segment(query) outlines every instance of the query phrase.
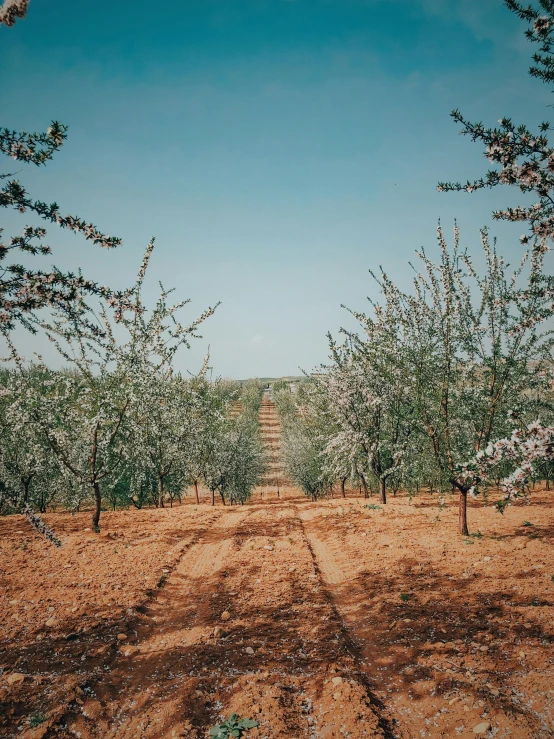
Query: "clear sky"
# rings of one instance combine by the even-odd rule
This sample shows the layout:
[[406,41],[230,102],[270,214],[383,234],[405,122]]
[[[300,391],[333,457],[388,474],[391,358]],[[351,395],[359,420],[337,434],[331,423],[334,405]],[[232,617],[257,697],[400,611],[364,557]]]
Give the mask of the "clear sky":
[[[413,250],[423,245],[433,254],[438,217],[449,233],[456,217],[469,250],[479,250],[478,228],[489,223],[503,253],[516,259],[524,226],[492,223],[491,210],[521,201],[511,188],[469,195],[436,193],[436,181],[474,178],[486,169],[480,148],[459,134],[448,113],[457,106],[469,117],[493,125],[503,114],[531,124],[549,117],[551,97],[548,87],[526,75],[533,49],[523,36],[524,26],[497,0],[188,0],[181,2],[32,0],[27,18],[0,32],[0,126],[43,131],[54,118],[70,126],[68,142],[52,163],[40,169],[21,166],[18,176],[36,198],[59,202],[62,211],[86,217],[105,232],[123,237],[123,246],[109,253],[52,227],[47,232],[59,267],[82,267],[87,275],[115,288],[130,285],[150,236],[156,235],[157,244],[147,285],[148,296],[155,297],[158,280],[193,302],[184,315],[191,318],[220,299],[223,303],[203,329],[204,340],[178,360],[181,369],[197,370],[209,343],[215,373],[235,378],[295,374],[327,358],[326,331],[352,324],[340,304],[364,310],[366,295],[377,295],[367,270],[382,267],[407,287]],[[2,213],[7,235],[19,232],[28,217]],[[19,337],[28,350],[32,340]]]

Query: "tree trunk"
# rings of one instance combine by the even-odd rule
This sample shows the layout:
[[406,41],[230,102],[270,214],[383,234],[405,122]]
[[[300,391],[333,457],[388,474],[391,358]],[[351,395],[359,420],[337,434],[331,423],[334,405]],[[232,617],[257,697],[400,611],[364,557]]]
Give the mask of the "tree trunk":
[[220,491],[220,495],[222,502],[222,504],[225,506],[226,505],[225,500],[224,494],[221,492]]
[[379,480],[379,484],[380,502],[384,504],[386,504],[386,479],[384,478],[380,478]]
[[163,476],[160,475],[158,479],[158,507],[160,507],[164,508],[164,483]]
[[93,485],[95,504],[92,520],[92,527],[94,532],[99,533],[100,531],[99,523],[101,511],[101,494],[99,482],[95,481]]
[[195,491],[196,499],[196,503],[199,504],[200,502],[198,488],[198,480],[195,479],[194,482]]
[[346,479],[348,478],[344,477],[341,480],[341,492],[342,498],[346,498],[345,487]]
[[215,490],[211,490],[211,506],[214,506],[215,504]]
[[550,481],[548,477],[546,479],[546,490],[549,491],[550,489]]
[[469,536],[469,532],[467,522],[467,491],[460,491],[459,504],[459,526],[460,534],[465,536]]
[[366,481],[364,476],[362,473],[361,478],[364,491],[364,497],[366,500],[369,496],[368,495],[368,489]]
[[28,505],[29,495],[29,490],[31,479],[30,477],[22,479],[22,480],[24,487],[24,503]]

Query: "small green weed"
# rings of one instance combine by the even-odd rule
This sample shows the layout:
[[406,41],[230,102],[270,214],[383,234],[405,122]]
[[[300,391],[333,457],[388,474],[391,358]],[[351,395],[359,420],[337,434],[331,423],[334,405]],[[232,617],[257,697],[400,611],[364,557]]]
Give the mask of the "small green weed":
[[404,602],[408,601],[410,597],[410,595],[406,593],[401,593],[400,595],[400,599]]
[[209,730],[209,735],[215,739],[229,739],[232,737],[241,737],[244,731],[258,727],[258,722],[250,719],[239,719],[236,713],[232,713],[228,720],[219,725],[216,726]]
[[37,727],[42,724],[46,720],[46,716],[39,712],[31,716],[28,721],[29,725],[33,728]]
[[524,521],[522,525],[525,527],[531,527],[535,525],[533,523],[528,521]]
[[378,505],[374,504],[368,504],[364,506],[364,507],[370,510],[381,510],[382,507]]
[[531,605],[536,607],[541,605],[540,599],[535,597],[535,598],[532,599]]
[[481,539],[483,536],[481,532],[479,531],[476,532],[469,535],[473,538]]

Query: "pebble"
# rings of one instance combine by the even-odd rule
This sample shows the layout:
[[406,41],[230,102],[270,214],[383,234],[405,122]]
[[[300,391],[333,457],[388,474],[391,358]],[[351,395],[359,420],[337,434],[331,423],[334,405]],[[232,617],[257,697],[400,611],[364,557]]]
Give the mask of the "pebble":
[[220,626],[216,626],[214,629],[213,634],[216,639],[225,637],[226,633]]
[[127,639],[128,638],[126,634],[124,633],[119,633],[117,636],[117,638],[119,641],[123,641]]
[[269,545],[265,545],[264,548],[265,549],[269,551],[273,551],[274,549],[275,548]]
[[333,685],[339,685],[343,683],[343,678],[339,676],[335,677],[333,677],[332,680]]
[[254,649],[251,647],[246,647],[245,652],[248,654],[253,655],[254,653]]
[[490,728],[491,724],[488,722],[482,722],[474,727],[473,729],[473,733],[478,734],[485,734]]
[[230,612],[226,610],[220,615],[221,620],[226,621],[230,620],[231,616]]
[[7,676],[6,681],[8,685],[12,685],[21,683],[26,679],[26,675],[22,673],[13,672]]
[[45,622],[45,626],[49,628],[52,628],[57,626],[58,625],[58,621],[55,617],[51,617]]

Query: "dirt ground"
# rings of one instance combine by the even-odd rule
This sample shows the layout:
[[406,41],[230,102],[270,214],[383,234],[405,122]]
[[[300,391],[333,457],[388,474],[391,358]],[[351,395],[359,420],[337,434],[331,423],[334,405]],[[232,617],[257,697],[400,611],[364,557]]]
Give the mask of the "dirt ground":
[[312,503],[293,487],[283,487],[274,410],[264,403],[260,417],[267,444],[272,447],[272,486],[260,489],[246,507],[197,505],[190,499],[177,508],[101,514],[102,535],[91,532],[89,514],[54,513],[44,517],[64,542],[60,550],[35,535],[21,516],[0,518],[0,738],[5,739],[163,739],[207,737],[208,729],[232,712],[258,721],[259,727],[244,735],[249,739],[351,739],[485,736],[529,738],[554,736],[554,530],[553,493],[535,490],[531,505],[517,505],[502,515],[478,502],[470,504],[469,519],[473,537],[458,536],[455,500],[442,507],[436,495],[422,494],[412,501],[402,494],[383,506],[355,495]]
[[0,519],[1,598],[0,603],[0,737],[79,737],[85,739],[205,737],[210,726],[233,711],[260,723],[247,737],[328,737],[470,737],[485,726],[482,736],[545,737],[554,735],[553,495],[536,492],[532,504],[510,508],[504,516],[477,504],[469,511],[472,530],[483,534],[465,539],[457,536],[455,504],[440,509],[437,499],[425,493],[411,502],[402,495],[382,507],[354,496],[312,503],[290,487],[280,493],[257,494],[250,505],[234,508],[188,503],[173,509],[104,513],[101,536],[86,530],[89,514],[51,514],[45,517],[64,541],[59,551],[33,534],[22,517]]

